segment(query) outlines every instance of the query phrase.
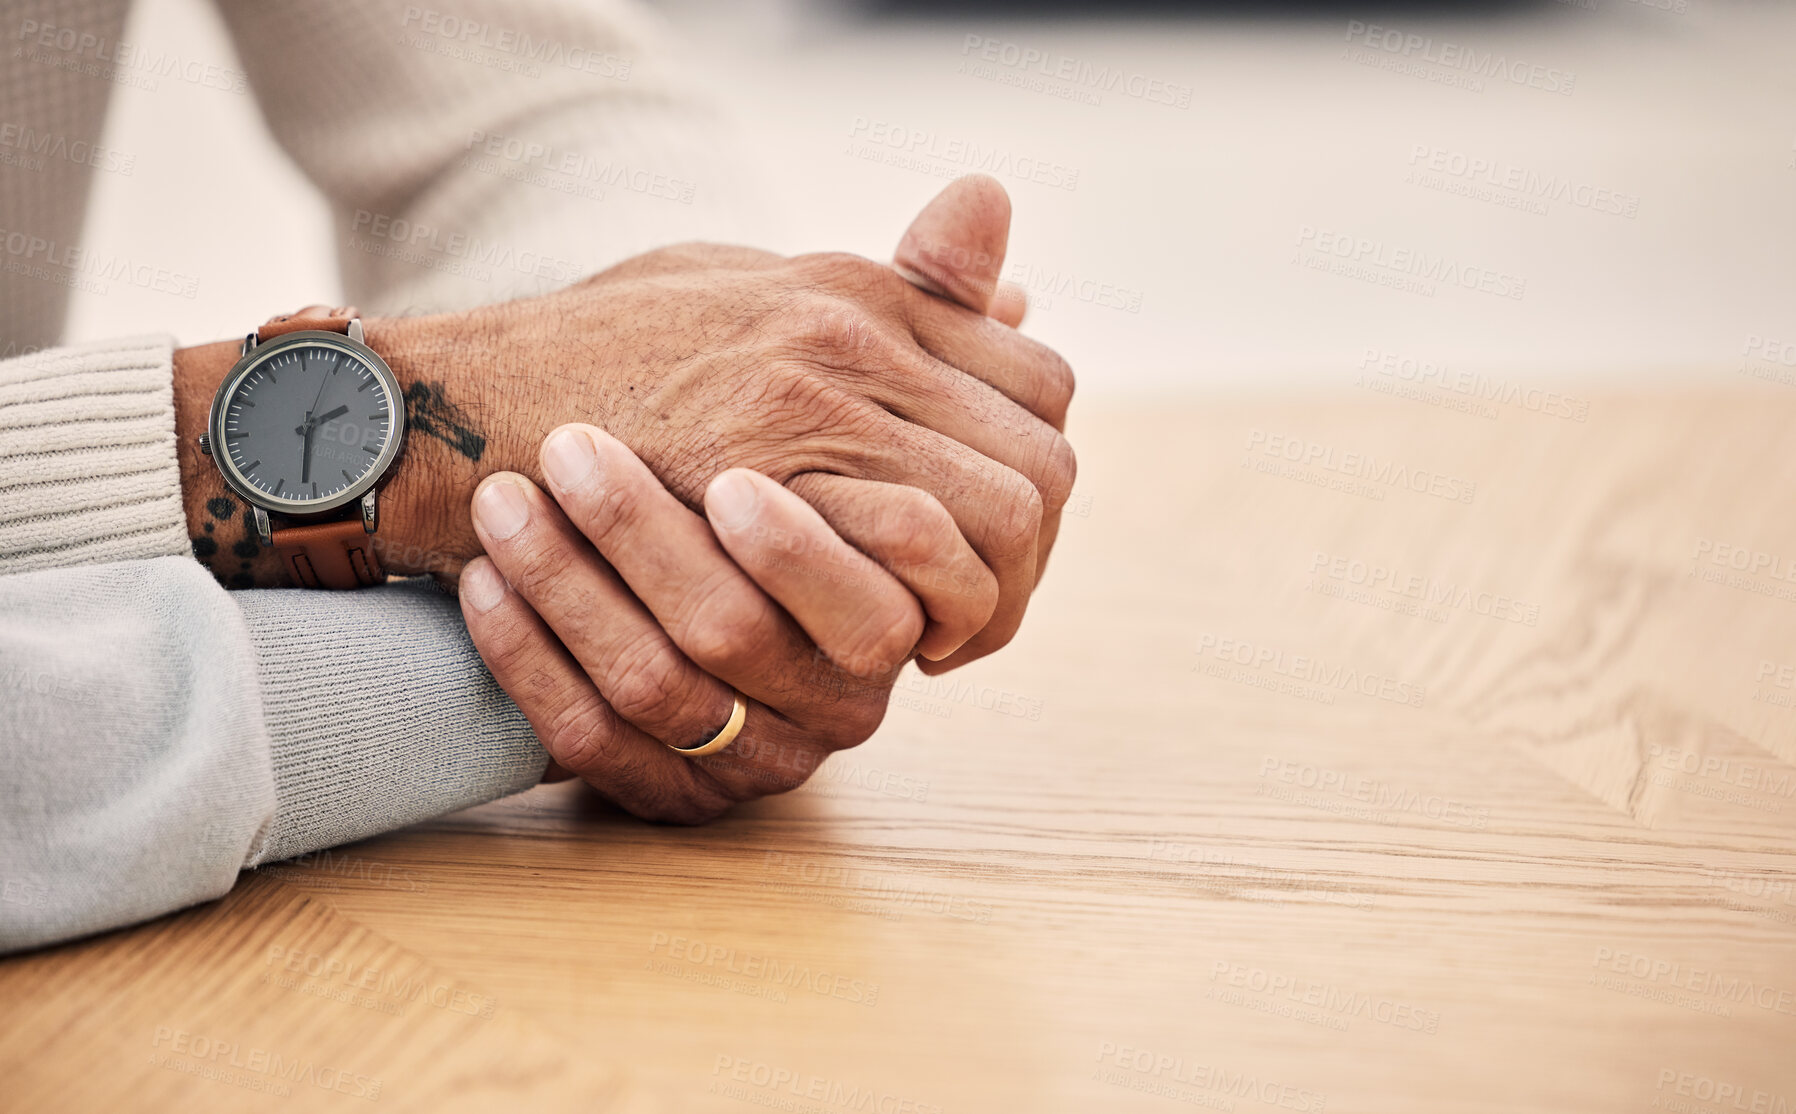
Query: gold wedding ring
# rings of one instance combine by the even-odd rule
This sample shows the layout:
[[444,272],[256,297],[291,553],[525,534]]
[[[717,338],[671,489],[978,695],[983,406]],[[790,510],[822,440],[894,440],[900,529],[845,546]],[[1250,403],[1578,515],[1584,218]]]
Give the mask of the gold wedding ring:
[[726,723],[712,738],[701,744],[691,747],[679,747],[667,744],[670,749],[686,757],[694,757],[719,752],[730,746],[740,733],[746,718],[746,698],[738,691],[732,690],[734,698],[733,709]]

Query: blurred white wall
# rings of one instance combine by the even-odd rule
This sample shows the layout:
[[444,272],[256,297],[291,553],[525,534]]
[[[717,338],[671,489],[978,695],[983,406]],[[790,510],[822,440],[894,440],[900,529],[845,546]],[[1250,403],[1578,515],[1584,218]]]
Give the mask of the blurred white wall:
[[[1796,25],[1792,6],[1620,0],[1545,5],[1518,18],[1462,20],[1336,15],[1298,19],[861,22],[817,5],[686,0],[671,9],[787,205],[787,224],[769,228],[761,245],[786,250],[833,248],[886,257],[911,213],[950,175],[980,164],[998,171],[1017,204],[1011,257],[1038,296],[1029,329],[1070,355],[1088,395],[1238,386],[1247,383],[1348,384],[1368,354],[1508,377],[1706,375],[1735,379],[1754,337],[1774,363],[1796,338],[1796,69],[1787,60]],[[103,175],[87,241],[202,276],[192,301],[134,289],[78,299],[72,324],[78,338],[159,329],[196,341],[239,333],[274,310],[337,295],[326,213],[263,133],[251,98],[187,86],[117,92],[106,141],[138,156],[132,176]],[[139,0],[134,40],[229,61],[229,42],[202,0]],[[1075,73],[1121,72],[1147,95],[1098,90],[1004,62],[1032,54]]]

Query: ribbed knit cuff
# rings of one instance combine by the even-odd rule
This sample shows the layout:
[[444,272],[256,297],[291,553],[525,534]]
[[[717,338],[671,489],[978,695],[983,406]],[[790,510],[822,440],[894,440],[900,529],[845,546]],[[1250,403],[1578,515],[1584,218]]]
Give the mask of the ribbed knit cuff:
[[548,759],[522,714],[493,680],[470,641],[455,601],[420,579],[347,593],[297,590],[257,590],[231,593],[249,627],[272,758],[276,805],[275,818],[245,865],[253,866],[357,840],[526,789],[540,781]]
[[76,565],[191,554],[181,493],[172,389],[173,339],[164,336],[127,338],[44,350],[0,363],[0,574]]

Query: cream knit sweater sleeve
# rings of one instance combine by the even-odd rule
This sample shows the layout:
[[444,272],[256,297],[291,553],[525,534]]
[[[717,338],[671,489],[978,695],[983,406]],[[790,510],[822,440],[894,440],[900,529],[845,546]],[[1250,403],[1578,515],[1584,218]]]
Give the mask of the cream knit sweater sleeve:
[[0,363],[0,574],[123,560],[190,554],[175,448],[171,338],[138,337],[50,349]]

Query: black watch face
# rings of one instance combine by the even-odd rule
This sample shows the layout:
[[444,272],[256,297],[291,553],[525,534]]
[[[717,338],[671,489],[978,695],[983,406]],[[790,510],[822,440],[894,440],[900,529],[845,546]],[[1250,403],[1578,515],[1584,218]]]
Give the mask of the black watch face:
[[267,345],[229,389],[214,420],[214,455],[227,458],[238,485],[263,506],[295,514],[332,509],[359,497],[378,480],[396,454],[403,413],[392,373],[370,353],[362,355],[347,341],[307,340]]

